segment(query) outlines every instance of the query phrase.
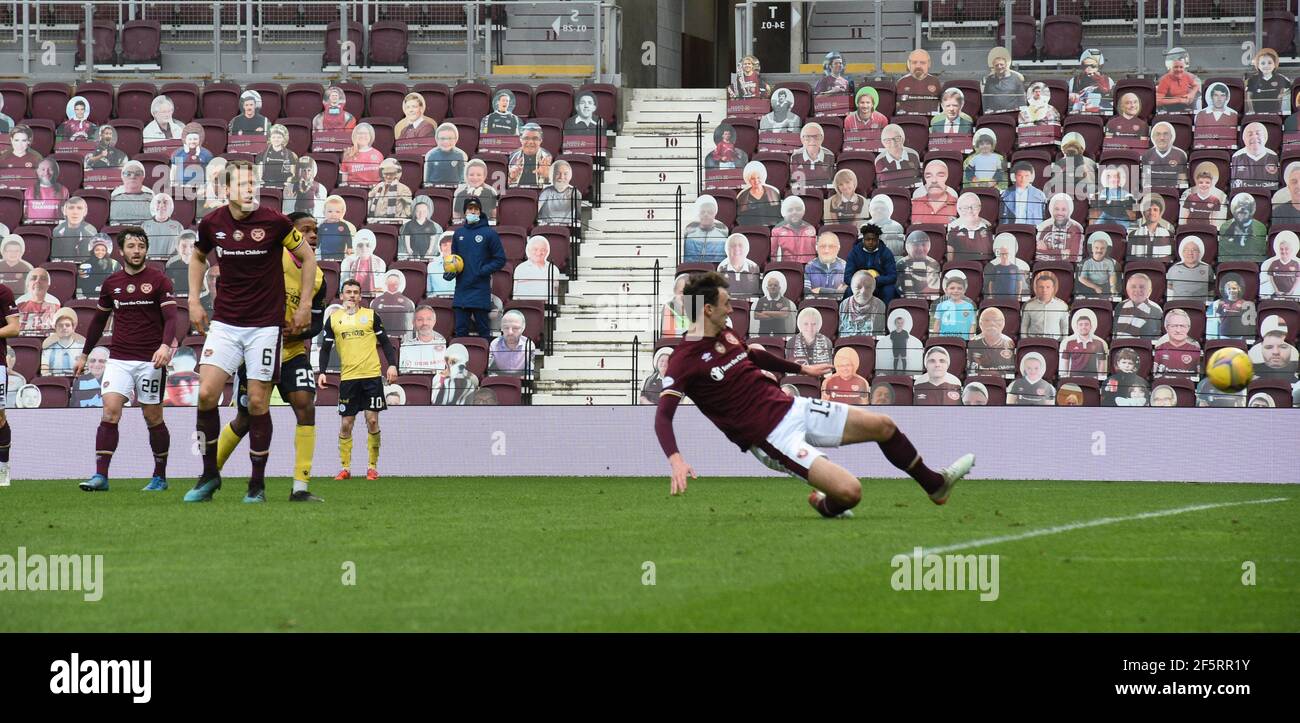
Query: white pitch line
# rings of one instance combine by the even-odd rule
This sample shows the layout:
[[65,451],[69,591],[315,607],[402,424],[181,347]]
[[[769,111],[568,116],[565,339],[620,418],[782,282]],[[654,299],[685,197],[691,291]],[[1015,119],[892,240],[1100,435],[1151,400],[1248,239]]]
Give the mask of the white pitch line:
[[[1116,523],[1162,517],[1212,509],[1255,504],[1264,504],[1287,501],[1291,498],[1269,498],[1249,501],[1203,504],[1151,512],[1146,512],[1124,517],[1111,517],[1050,527],[1017,534],[982,539],[930,548],[921,549],[921,554],[942,554],[955,551],[983,547],[996,544],[1016,541]],[[906,555],[914,555],[917,548],[902,553]]]

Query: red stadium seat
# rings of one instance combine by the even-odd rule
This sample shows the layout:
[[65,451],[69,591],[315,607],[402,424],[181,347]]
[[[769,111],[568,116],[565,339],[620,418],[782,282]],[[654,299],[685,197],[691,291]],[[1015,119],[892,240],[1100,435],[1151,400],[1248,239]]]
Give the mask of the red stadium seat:
[[1068,303],[1072,299],[1074,283],[1074,268],[1072,263],[1065,261],[1038,261],[1033,264],[1032,272],[1034,276],[1043,271],[1050,271],[1056,276],[1058,289],[1057,296]]
[[875,153],[863,151],[847,151],[840,154],[837,160],[837,170],[849,170],[853,172],[857,180],[857,192],[865,197],[870,197],[871,193],[875,186],[875,171],[874,167]]
[[[117,28],[115,22],[104,20],[93,20],[93,48],[95,65],[110,64],[115,64],[117,56],[116,46],[117,40]],[[84,22],[78,28],[76,44],[75,65],[80,66],[84,64],[86,56],[86,30]]]
[[732,311],[729,315],[730,327],[739,337],[743,339],[747,337],[749,332],[751,304],[748,300],[742,300],[738,299],[731,302],[732,307]]
[[66,105],[71,96],[68,84],[56,82],[41,82],[36,84],[31,88],[29,117],[33,119],[42,119],[51,121],[57,124],[66,120]]
[[388,66],[407,67],[409,63],[408,45],[409,39],[407,23],[400,21],[385,20],[372,23],[370,29],[368,66]]
[[83,176],[83,160],[79,154],[55,153],[50,156],[59,164],[59,181],[74,194],[81,188]]
[[964,96],[962,112],[973,118],[978,118],[982,113],[982,89],[979,81],[970,79],[952,79],[943,83],[941,90],[945,91],[950,88],[959,88]]
[[1139,360],[1137,374],[1144,379],[1150,379],[1154,363],[1153,346],[1153,340],[1148,339],[1122,338],[1113,340],[1110,345],[1110,358],[1108,369],[1111,374],[1119,372],[1116,365],[1117,352],[1123,349],[1130,349],[1136,352]]
[[1258,318],[1261,322],[1271,316],[1278,316],[1284,321],[1288,330],[1286,338],[1288,342],[1294,345],[1300,335],[1300,302],[1273,299],[1261,301],[1258,306]]
[[322,112],[324,90],[320,84],[315,82],[303,82],[299,83],[292,83],[286,88],[283,113],[286,117],[307,119],[309,125],[311,119]]
[[1035,37],[1038,25],[1032,16],[1024,15],[1012,15],[1012,39],[1009,49],[1013,58],[1031,58],[1035,52]]
[[1075,311],[1086,308],[1093,312],[1096,318],[1096,325],[1094,329],[1094,335],[1102,339],[1110,339],[1114,317],[1114,307],[1111,301],[1107,299],[1085,299],[1081,298],[1073,301],[1070,306],[1070,314],[1072,319]]
[[1041,52],[1043,57],[1049,59],[1077,59],[1082,53],[1083,22],[1078,15],[1051,15],[1043,19]]
[[480,389],[491,390],[495,395],[499,406],[516,406],[522,403],[522,379],[512,376],[494,375],[484,378],[480,383]]
[[19,226],[12,229],[12,232],[22,237],[25,243],[25,250],[21,258],[34,266],[43,266],[49,261],[51,248],[52,226]]
[[853,335],[839,337],[834,340],[834,347],[837,352],[842,348],[851,348],[856,352],[859,362],[855,372],[864,378],[869,380],[874,375],[876,339],[872,336]]
[[372,117],[361,118],[359,122],[369,123],[375,129],[375,137],[373,143],[373,147],[381,152],[386,158],[393,155],[395,142],[394,123],[391,119],[384,117]]
[[1284,11],[1265,11],[1263,18],[1263,46],[1274,48],[1282,57],[1296,55],[1296,33],[1297,17],[1294,10],[1290,12]]
[[80,83],[74,91],[74,95],[84,97],[89,103],[89,119],[97,125],[102,125],[113,115],[114,91],[112,84],[104,81],[94,81]]
[[1190,379],[1182,377],[1156,377],[1151,380],[1151,386],[1153,393],[1158,387],[1165,386],[1170,387],[1175,391],[1176,407],[1196,407],[1195,383]]
[[[340,62],[342,27],[337,17],[338,13],[335,9],[332,15],[335,19],[327,23],[322,60],[322,67],[329,66],[338,66]],[[349,20],[347,31],[347,39],[352,45],[350,65],[359,65],[364,60],[360,56],[363,40],[362,36],[363,27],[360,22]]]
[[1004,406],[1006,402],[1006,381],[1004,378],[990,375],[972,375],[966,377],[965,381],[967,385],[974,383],[978,383],[984,386],[987,391],[987,406]]
[[569,228],[564,226],[551,226],[537,226],[531,229],[530,234],[543,236],[548,240],[551,250],[549,260],[555,266],[557,270],[567,275],[571,273],[569,266],[572,259],[570,248],[571,240]]
[[71,377],[55,376],[38,376],[28,381],[39,389],[41,394],[41,408],[65,408],[69,405],[71,382]]
[[[193,120],[198,117],[200,92],[197,84],[188,82],[170,82],[163,85],[158,94],[167,96],[175,105],[174,119],[183,123]],[[146,124],[150,121],[146,120]]]
[[799,391],[799,396],[816,399],[820,399],[821,395],[821,383],[816,379],[810,376],[795,374],[797,375],[786,375],[779,381],[783,385],[788,384],[793,386]]
[[402,106],[405,97],[409,91],[405,83],[391,82],[383,82],[370,86],[367,102],[367,106],[371,115],[375,117],[387,118],[394,124],[404,117]]
[[12,188],[10,189],[0,189],[0,222],[11,229],[18,226],[22,223],[24,208],[24,193],[22,189]]
[[238,84],[229,82],[209,82],[203,88],[200,100],[200,117],[205,118],[222,120],[228,125],[229,121],[240,114],[242,110],[239,97],[242,91]]
[[569,118],[574,114],[574,88],[570,85],[563,83],[544,83],[536,87],[533,97],[533,115],[541,117]]
[[143,141],[143,127],[149,120],[142,121],[133,117],[110,120],[108,124],[114,128],[117,134],[116,148],[120,150],[132,159],[141,153]]
[[919,154],[923,154],[928,147],[929,129],[929,119],[918,116],[899,116],[892,121],[901,127],[905,136],[905,146],[915,151]]
[[1198,341],[1204,340],[1206,324],[1206,303],[1199,300],[1173,300],[1166,303],[1162,308],[1166,314],[1173,309],[1180,309],[1187,313],[1191,322],[1191,328],[1189,332],[1189,337]]
[[1057,379],[1058,366],[1059,342],[1053,339],[1033,338],[1027,338],[1018,340],[1016,348],[1016,376],[1020,376],[1019,371],[1021,362],[1027,354],[1035,352],[1043,356],[1045,363],[1044,379],[1051,381]]
[[1152,283],[1152,291],[1150,295],[1151,300],[1160,306],[1165,303],[1166,280],[1164,263],[1160,261],[1135,260],[1126,262],[1122,276],[1126,289],[1128,280],[1133,274],[1142,273],[1149,277]]
[[87,202],[86,222],[97,228],[103,227],[107,222],[109,216],[110,190],[104,189],[82,189],[78,194]]
[[789,165],[789,156],[785,153],[761,151],[752,159],[761,163],[767,171],[767,184],[783,192],[788,188],[790,172]]
[[62,303],[75,298],[78,274],[78,265],[73,262],[60,262],[52,261],[43,265],[50,277],[50,284],[49,293]]
[[486,84],[474,82],[463,82],[451,89],[451,116],[474,119],[476,128],[481,119],[492,111],[491,106],[491,90]]
[[339,162],[335,154],[327,153],[318,153],[312,156],[317,166],[316,180],[320,183],[329,191],[336,188],[339,183]]
[[751,336],[746,340],[749,345],[757,344],[763,347],[764,350],[780,358],[784,358],[786,338],[782,337],[768,336]]
[[223,120],[219,118],[201,118],[196,120],[204,129],[203,147],[209,150],[215,156],[225,154],[229,124],[229,120]]
[[0,95],[3,99],[3,112],[18,122],[25,118],[28,110],[28,100],[29,86],[26,82],[6,81],[0,83]]
[[127,20],[123,26],[121,37],[121,61],[125,64],[161,64],[161,24],[158,20],[148,19]]
[[262,103],[260,113],[272,123],[276,123],[282,113],[284,102],[284,89],[279,83],[271,82],[259,82],[247,85],[247,90],[256,91],[261,97]]
[[456,126],[459,134],[457,147],[464,151],[471,159],[478,154],[477,150],[479,135],[479,120],[465,117],[451,117],[445,121]]
[[767,264],[770,257],[771,246],[770,241],[770,230],[764,226],[737,226],[732,228],[732,233],[738,233],[744,235],[748,240],[750,248],[747,258],[753,261],[761,267]]
[[[492,90],[492,95],[506,89],[515,95],[515,106],[513,113],[522,120],[540,115],[533,112],[533,104],[532,99],[533,87],[525,83],[503,83],[495,86]],[[571,113],[563,115],[548,116],[556,118],[567,118]]]
[[409,374],[399,376],[396,383],[403,388],[405,395],[405,406],[425,406],[431,403],[431,384],[432,376],[428,374]]
[[543,134],[542,147],[554,156],[559,156],[562,150],[563,130],[563,120],[559,118],[532,118],[531,122],[536,123],[541,129]]
[[129,81],[118,87],[116,116],[118,120],[131,119],[140,121],[142,125],[149,123],[152,119],[149,111],[152,100],[158,93],[157,87],[151,82]]
[[298,156],[308,155],[311,151],[311,119],[299,117],[283,117],[278,119],[277,123],[284,126],[289,133],[288,147]]
[[32,118],[23,122],[32,130],[31,148],[43,156],[51,153],[54,146],[56,128],[57,124],[53,121],[41,118]]
[[873,379],[873,389],[878,385],[888,385],[892,392],[893,400],[891,406],[911,406],[913,402],[913,380],[911,376],[882,375]]
[[335,188],[333,194],[342,197],[346,204],[345,219],[359,229],[367,227],[366,216],[368,201],[368,190],[361,188],[346,186]]
[[411,91],[419,93],[426,99],[426,115],[441,123],[448,117],[450,106],[450,92],[446,84],[434,82],[422,82],[414,85]]
[[[12,370],[22,375],[29,380],[39,376],[43,342],[42,337],[27,337],[20,336],[7,339],[8,347],[15,352],[15,364]],[[17,394],[17,389],[9,389],[8,394]]]

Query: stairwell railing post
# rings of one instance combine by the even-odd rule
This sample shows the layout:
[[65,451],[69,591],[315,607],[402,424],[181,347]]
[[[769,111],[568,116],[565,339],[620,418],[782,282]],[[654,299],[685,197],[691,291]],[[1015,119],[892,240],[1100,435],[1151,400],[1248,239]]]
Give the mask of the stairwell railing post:
[[638,369],[639,347],[639,336],[635,335],[631,343],[632,353],[631,405],[637,404],[638,396],[638,384],[639,376]]

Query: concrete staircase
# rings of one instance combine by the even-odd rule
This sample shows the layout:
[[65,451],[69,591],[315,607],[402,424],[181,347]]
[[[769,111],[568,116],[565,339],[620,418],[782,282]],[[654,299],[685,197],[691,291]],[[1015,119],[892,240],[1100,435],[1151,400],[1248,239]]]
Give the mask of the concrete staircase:
[[[578,280],[569,281],[557,321],[554,354],[546,359],[533,404],[628,404],[634,402],[633,339],[638,338],[636,393],[650,370],[655,325],[662,301],[671,295],[676,257],[675,191],[680,184],[686,204],[696,198],[696,117],[702,115],[706,150],[711,146],[712,130],[725,116],[725,92],[720,89],[634,89],[630,109],[613,145],[602,189],[602,207],[594,209],[586,228],[578,268]],[[661,264],[659,289],[654,288],[654,262]]]

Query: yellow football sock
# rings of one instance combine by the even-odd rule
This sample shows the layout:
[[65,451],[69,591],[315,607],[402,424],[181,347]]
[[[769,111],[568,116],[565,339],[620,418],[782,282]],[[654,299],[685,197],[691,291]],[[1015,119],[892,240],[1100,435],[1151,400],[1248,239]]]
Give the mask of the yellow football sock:
[[368,435],[369,468],[376,468],[379,455],[381,440],[381,434],[377,432]]
[[222,426],[218,442],[217,459],[217,464],[218,470],[224,467],[225,463],[238,446],[243,437],[234,431],[231,424]]
[[339,450],[342,469],[346,470],[350,470],[353,442],[352,437],[339,437]]
[[297,425],[295,432],[295,469],[294,480],[305,482],[310,482],[315,440],[315,425]]

